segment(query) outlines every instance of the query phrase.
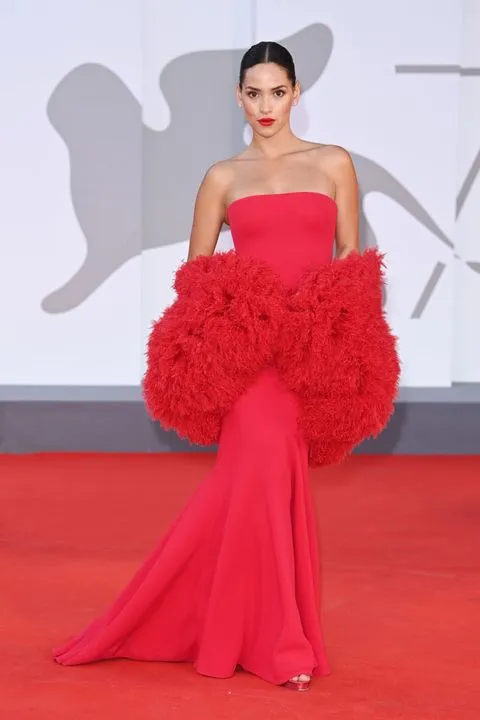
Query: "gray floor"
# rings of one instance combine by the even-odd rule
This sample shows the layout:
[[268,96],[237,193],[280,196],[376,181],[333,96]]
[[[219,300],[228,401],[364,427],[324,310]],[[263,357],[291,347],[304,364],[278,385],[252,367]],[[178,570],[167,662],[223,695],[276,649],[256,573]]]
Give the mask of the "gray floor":
[[[51,451],[144,452],[189,451],[209,450],[213,448],[199,448],[181,440],[173,433],[167,433],[148,419],[142,402],[140,387],[0,387],[0,453],[25,453]],[[361,453],[432,454],[480,454],[480,384],[465,384],[447,388],[410,388],[402,390],[392,420],[379,438],[364,443],[357,451]]]

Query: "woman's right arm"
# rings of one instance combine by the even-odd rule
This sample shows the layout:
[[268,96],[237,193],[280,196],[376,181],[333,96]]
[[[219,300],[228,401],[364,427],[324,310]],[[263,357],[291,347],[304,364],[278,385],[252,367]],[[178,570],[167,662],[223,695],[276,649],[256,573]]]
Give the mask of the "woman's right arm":
[[222,162],[209,168],[204,177],[198,191],[196,199],[189,245],[188,261],[192,260],[201,255],[211,256],[214,252],[225,216],[226,204],[226,195],[228,187],[228,170]]

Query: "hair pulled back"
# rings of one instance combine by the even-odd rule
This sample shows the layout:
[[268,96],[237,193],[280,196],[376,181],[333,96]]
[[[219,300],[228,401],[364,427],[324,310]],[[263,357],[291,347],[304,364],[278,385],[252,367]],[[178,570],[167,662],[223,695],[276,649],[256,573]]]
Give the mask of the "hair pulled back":
[[278,43],[273,41],[262,41],[255,44],[248,49],[243,56],[240,66],[239,79],[240,89],[244,82],[246,70],[258,64],[267,63],[274,63],[283,68],[284,68],[292,85],[296,85],[296,75],[294,62],[291,54],[285,47]]

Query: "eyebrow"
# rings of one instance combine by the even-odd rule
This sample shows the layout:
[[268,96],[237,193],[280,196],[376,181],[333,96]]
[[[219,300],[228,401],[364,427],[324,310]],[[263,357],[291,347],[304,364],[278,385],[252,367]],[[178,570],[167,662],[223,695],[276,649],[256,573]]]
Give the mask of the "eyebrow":
[[[285,85],[280,85],[270,89],[273,91],[275,91],[281,89],[286,89],[287,86]],[[249,90],[253,90],[259,92],[261,92],[262,91],[258,88],[251,86],[247,86],[246,89]]]

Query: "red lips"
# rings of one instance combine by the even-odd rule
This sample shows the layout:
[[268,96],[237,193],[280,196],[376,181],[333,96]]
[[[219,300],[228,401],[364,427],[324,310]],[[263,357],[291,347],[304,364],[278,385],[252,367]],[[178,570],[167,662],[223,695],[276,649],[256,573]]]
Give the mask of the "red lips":
[[270,126],[276,121],[272,118],[263,118],[258,121],[262,126]]

